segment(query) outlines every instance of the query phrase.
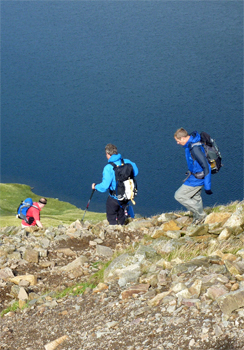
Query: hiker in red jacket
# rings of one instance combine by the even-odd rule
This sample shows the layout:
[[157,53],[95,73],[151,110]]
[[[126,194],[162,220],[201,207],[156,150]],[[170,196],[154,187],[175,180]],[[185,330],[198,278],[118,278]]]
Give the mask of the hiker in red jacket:
[[29,222],[29,224],[24,221],[26,220],[22,220],[22,224],[21,222],[23,228],[31,226],[37,226],[42,228],[43,226],[41,222],[40,221],[40,212],[42,209],[47,203],[47,199],[46,198],[42,198],[38,201],[40,202],[34,202],[32,206],[28,209],[26,216]]

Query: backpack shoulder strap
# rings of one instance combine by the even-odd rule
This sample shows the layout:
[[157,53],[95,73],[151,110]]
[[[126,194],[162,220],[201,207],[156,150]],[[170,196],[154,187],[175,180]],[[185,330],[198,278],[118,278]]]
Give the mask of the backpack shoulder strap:
[[[110,162],[108,163],[112,165],[114,169],[120,166],[120,165],[116,165],[114,162]],[[121,165],[122,165],[124,165],[124,161],[121,157]]]
[[191,154],[192,157],[193,146],[194,147],[199,146],[197,147],[202,146],[202,142],[200,141],[197,142],[196,142],[192,143],[194,142],[189,143],[188,147]]
[[40,210],[37,206],[33,205],[31,206],[39,210],[40,212]]
[[[193,160],[196,160],[196,158],[194,154],[192,154],[196,152],[193,152],[193,148],[197,146],[199,147],[202,146],[202,142],[198,141],[199,142],[191,143],[189,144],[188,147],[191,154],[191,158],[192,156]],[[203,153],[202,149],[201,147],[201,152]]]
[[202,146],[202,142],[199,141],[195,143],[189,143],[189,145],[188,145],[190,152],[194,146]]
[[[193,160],[198,162],[202,168],[204,172],[204,176],[206,176],[208,174],[209,170],[209,163],[206,155],[205,150],[201,142],[198,142],[193,144],[191,149],[189,149]],[[196,146],[198,147],[193,147]]]

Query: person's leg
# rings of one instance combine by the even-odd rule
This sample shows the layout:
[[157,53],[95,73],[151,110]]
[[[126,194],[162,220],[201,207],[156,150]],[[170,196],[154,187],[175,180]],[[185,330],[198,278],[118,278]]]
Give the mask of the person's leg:
[[121,202],[119,203],[118,214],[117,216],[119,224],[124,225],[126,217],[125,216],[125,208],[128,202],[128,201],[124,202]]
[[108,196],[106,204],[106,207],[107,219],[110,225],[117,225],[117,220],[118,204],[116,200],[110,196]]
[[203,205],[201,195],[201,190],[203,186],[198,186],[194,187],[190,186],[187,186],[183,184],[175,193],[175,199],[181,204],[187,208],[187,210],[192,211],[195,219],[199,219],[204,217],[205,215],[204,211],[203,210]]

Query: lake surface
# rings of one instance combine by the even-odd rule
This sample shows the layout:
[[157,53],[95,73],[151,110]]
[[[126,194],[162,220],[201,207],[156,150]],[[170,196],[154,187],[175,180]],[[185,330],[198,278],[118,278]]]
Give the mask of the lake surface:
[[[177,128],[183,127],[190,132],[195,130],[208,132],[217,141],[222,154],[224,166],[219,173],[212,177],[212,196],[203,195],[204,206],[223,204],[243,199],[243,1],[99,1],[1,1],[1,183],[22,183],[34,187],[33,192],[42,196],[58,198],[84,209],[90,196],[92,182],[100,183],[102,176],[102,170],[106,163],[104,148],[107,143],[114,143],[123,157],[135,161],[139,169],[138,182],[139,193],[136,201],[135,212],[146,216],[182,208],[174,198],[174,193],[181,184],[187,170],[183,148],[175,143],[173,136]],[[105,203],[107,195],[95,192],[88,210],[105,212]]]

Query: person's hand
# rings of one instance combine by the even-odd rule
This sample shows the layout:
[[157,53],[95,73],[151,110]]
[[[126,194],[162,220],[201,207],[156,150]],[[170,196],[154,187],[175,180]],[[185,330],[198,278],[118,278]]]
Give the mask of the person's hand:
[[208,195],[210,195],[214,193],[210,190],[205,190],[205,193]]
[[92,189],[95,190],[96,183],[93,183],[92,185]]

